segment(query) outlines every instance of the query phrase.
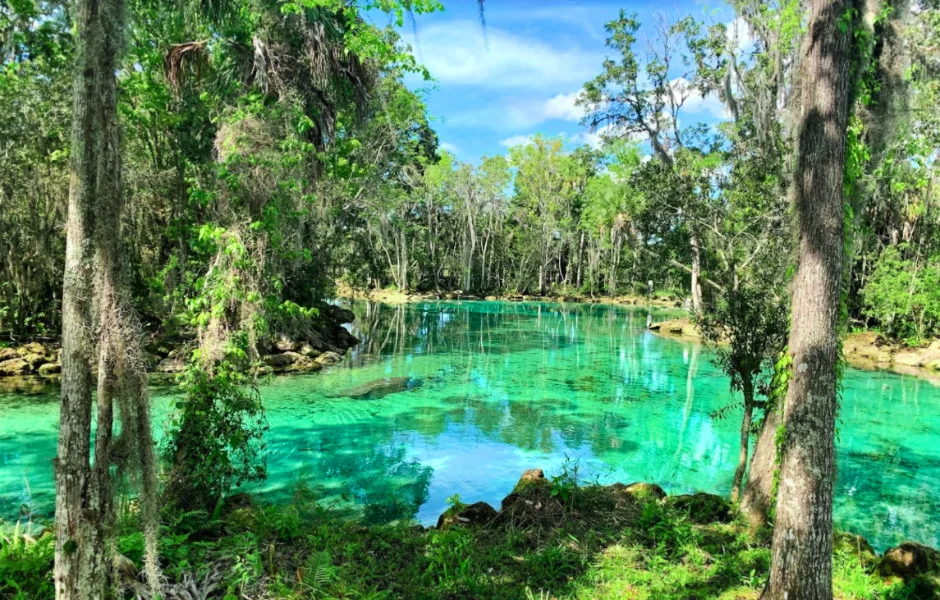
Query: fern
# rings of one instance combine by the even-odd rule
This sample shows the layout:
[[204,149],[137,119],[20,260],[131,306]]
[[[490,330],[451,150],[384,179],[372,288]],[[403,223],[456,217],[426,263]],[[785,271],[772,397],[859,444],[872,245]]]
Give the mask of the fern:
[[310,554],[305,562],[302,570],[303,578],[302,582],[305,587],[315,592],[323,592],[325,587],[335,580],[338,571],[336,567],[332,562],[332,557],[328,551],[323,551]]

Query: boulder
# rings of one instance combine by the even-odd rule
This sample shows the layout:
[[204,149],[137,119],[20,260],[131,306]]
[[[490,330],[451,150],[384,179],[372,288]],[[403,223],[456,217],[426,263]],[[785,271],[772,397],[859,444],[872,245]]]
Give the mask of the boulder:
[[48,352],[46,348],[41,343],[37,342],[31,342],[17,348],[17,351],[20,356],[24,356],[30,354],[35,354],[44,355]]
[[316,349],[309,343],[305,342],[300,346],[299,353],[304,356],[311,358],[317,358],[321,353],[321,351]]
[[907,579],[933,572],[940,570],[940,551],[915,542],[905,542],[900,545],[885,552],[877,567],[878,574],[885,577],[895,576]]
[[449,508],[439,517],[436,528],[441,529],[446,529],[454,526],[475,527],[484,526],[492,522],[496,519],[498,514],[495,508],[484,502],[477,502],[469,505],[456,505]]
[[39,367],[38,374],[43,377],[50,377],[55,376],[61,373],[62,368],[61,364],[57,363],[45,363]]
[[337,364],[342,361],[342,356],[335,352],[331,351],[326,351],[320,355],[316,358],[316,362],[322,366],[332,366]]
[[298,349],[299,344],[290,338],[284,335],[280,335],[274,342],[274,347],[277,351],[282,352],[289,352]]
[[20,357],[15,349],[11,348],[0,348],[0,362],[2,362]]
[[897,353],[894,357],[895,364],[906,366],[919,367],[925,363],[925,357],[923,353],[916,351],[904,351]]
[[730,503],[725,499],[717,495],[700,492],[695,494],[674,496],[666,499],[666,504],[681,512],[687,513],[691,522],[699,524],[728,523],[733,520],[733,513]]
[[21,355],[21,359],[25,361],[29,366],[30,371],[36,371],[42,365],[49,362],[45,354],[39,353],[26,353]]
[[[302,355],[297,355],[295,362],[283,368],[283,372],[306,372],[318,370],[322,368],[322,366],[309,357]],[[287,353],[291,355],[296,353]]]
[[549,482],[542,469],[535,468],[524,471],[511,493],[504,498],[501,503],[501,510],[506,512],[518,506],[523,512],[531,510],[537,511],[542,508],[540,497],[547,497],[549,493]]
[[636,482],[628,485],[618,484],[613,484],[625,492],[640,498],[647,498],[656,500],[660,500],[668,496],[661,486],[653,483]]
[[295,363],[300,359],[304,357],[294,352],[284,352],[284,353],[265,355],[262,360],[265,364],[270,367],[276,372],[284,370]]
[[186,369],[186,362],[177,357],[167,357],[167,358],[160,360],[155,370],[160,373],[179,373]]
[[28,362],[21,358],[14,358],[0,362],[0,376],[19,376],[28,374],[30,371],[30,367]]

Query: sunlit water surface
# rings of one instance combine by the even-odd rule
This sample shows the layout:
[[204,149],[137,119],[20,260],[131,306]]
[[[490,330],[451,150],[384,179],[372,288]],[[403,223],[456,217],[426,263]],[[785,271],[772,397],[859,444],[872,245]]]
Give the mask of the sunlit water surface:
[[[329,506],[379,523],[408,518],[432,524],[455,493],[465,502],[486,501],[498,506],[525,468],[540,467],[551,475],[576,465],[587,481],[655,481],[672,494],[703,490],[727,495],[736,461],[739,412],[717,421],[711,414],[734,400],[725,377],[710,363],[707,352],[696,344],[661,338],[645,330],[647,311],[592,305],[483,302],[444,302],[394,306],[354,304],[359,319],[352,329],[364,341],[341,365],[317,374],[276,378],[262,388],[270,429],[267,435],[269,478],[260,488],[274,500],[286,497],[303,481]],[[838,527],[864,535],[880,550],[908,538],[938,547],[940,538],[940,387],[913,377],[849,369],[844,376],[839,428],[835,520]],[[57,389],[40,395],[0,394],[0,516],[14,519],[24,503],[37,515],[49,515],[53,502],[51,460],[55,454],[58,413]],[[164,422],[170,408],[170,388],[153,390],[156,423]]]

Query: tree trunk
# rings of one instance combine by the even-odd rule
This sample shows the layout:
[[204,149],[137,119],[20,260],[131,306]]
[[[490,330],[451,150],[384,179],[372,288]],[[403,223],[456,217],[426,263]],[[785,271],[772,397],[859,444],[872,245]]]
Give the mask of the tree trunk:
[[834,429],[837,399],[838,326],[843,255],[843,192],[845,161],[845,137],[850,86],[850,54],[851,26],[846,26],[844,17],[854,5],[850,1],[813,0],[803,51],[801,94],[802,109],[797,164],[794,174],[794,198],[799,230],[799,263],[794,285],[789,349],[793,356],[792,374],[783,410],[785,436],[781,449],[780,483],[778,492],[770,578],[762,598],[768,600],[832,599],[832,492],[835,469]]
[[741,498],[740,510],[745,517],[753,532],[766,525],[772,500],[774,473],[776,469],[776,438],[779,420],[776,410],[772,410],[765,414],[765,418],[755,446],[755,451],[751,457],[747,478]]
[[57,600],[66,600],[102,597],[105,590],[103,578],[95,585],[92,560],[103,562],[105,548],[84,508],[88,503],[88,492],[93,486],[90,459],[92,388],[91,364],[94,343],[91,338],[94,259],[94,203],[96,179],[96,133],[97,57],[100,53],[101,25],[97,0],[78,0],[75,12],[76,36],[70,183],[63,292],[62,370],[60,420],[55,474],[56,490],[56,539],[54,580]]
[[[56,464],[56,541],[54,579],[57,600],[94,600],[108,597],[113,591],[112,549],[114,516],[112,471],[117,443],[113,438],[114,400],[120,402],[122,460],[129,460],[142,470],[140,502],[145,531],[148,579],[153,593],[159,589],[156,554],[157,517],[155,460],[146,388],[146,374],[142,365],[136,317],[123,287],[120,220],[122,205],[121,161],[116,76],[123,43],[124,0],[77,0],[75,15],[77,34],[71,151],[72,155],[63,300],[62,400]],[[98,375],[97,420],[94,461],[90,461],[92,389],[91,362],[95,353],[94,331],[98,332],[97,349]]]
[[691,280],[691,288],[692,306],[695,313],[700,313],[702,306],[701,269],[701,252],[700,241],[697,235],[693,234],[690,238],[691,251],[692,257]]
[[736,503],[740,499],[742,492],[742,485],[747,465],[747,461],[749,448],[749,438],[753,412],[753,402],[754,398],[753,381],[746,375],[743,383],[744,409],[740,430],[740,438],[739,459],[737,467],[734,474],[731,496],[731,501]]

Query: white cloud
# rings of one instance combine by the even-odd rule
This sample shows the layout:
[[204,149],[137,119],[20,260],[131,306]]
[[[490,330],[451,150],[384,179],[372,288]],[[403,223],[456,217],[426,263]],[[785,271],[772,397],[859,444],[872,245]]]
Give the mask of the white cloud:
[[757,36],[745,19],[741,16],[737,16],[734,20],[726,24],[726,34],[729,44],[733,44],[738,51],[747,51],[752,49],[757,41]]
[[680,77],[670,81],[670,85],[676,95],[677,99],[684,99],[680,111],[689,114],[708,114],[719,119],[727,119],[730,115],[726,107],[714,91],[704,96],[686,79]]
[[522,135],[520,134],[504,139],[499,142],[502,146],[509,148],[519,146],[525,146],[533,143],[533,135]]
[[535,38],[518,35],[491,26],[487,28],[485,38],[479,22],[463,20],[435,24],[418,30],[417,44],[413,35],[405,35],[405,40],[415,48],[418,60],[428,68],[434,78],[443,84],[456,85],[471,85],[492,88],[554,89],[580,85],[589,79],[600,69],[603,56],[575,46],[560,46]]
[[440,142],[439,147],[440,149],[452,154],[456,155],[460,152],[460,148],[454,144],[444,141],[445,142]]
[[547,121],[556,120],[570,122],[579,122],[584,115],[584,109],[575,104],[581,92],[577,91],[559,94],[549,97],[515,97],[511,96],[497,99],[486,107],[467,111],[450,119],[451,124],[472,127],[484,126],[498,130],[514,131],[530,129]]

